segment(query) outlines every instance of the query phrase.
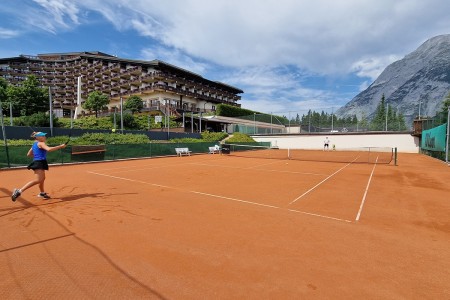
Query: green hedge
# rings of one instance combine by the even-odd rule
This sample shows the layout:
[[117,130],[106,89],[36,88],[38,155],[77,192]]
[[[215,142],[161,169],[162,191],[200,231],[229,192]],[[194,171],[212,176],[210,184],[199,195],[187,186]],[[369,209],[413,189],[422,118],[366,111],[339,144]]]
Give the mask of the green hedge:
[[228,134],[223,132],[210,132],[206,131],[201,133],[201,139],[189,138],[172,139],[168,142],[175,143],[195,143],[212,142],[216,142],[220,141],[224,139],[228,136]]
[[[129,134],[107,133],[86,133],[79,137],[72,137],[70,143],[74,145],[88,145],[111,144],[145,144],[150,142],[150,139],[145,134]],[[172,143],[194,143],[217,142],[222,140],[228,136],[228,133],[218,132],[203,132],[201,139],[190,138],[172,139],[167,142]],[[69,136],[59,136],[55,137],[50,137],[46,140],[48,145],[58,145],[64,143],[68,140]],[[8,140],[8,145],[13,146],[31,146],[35,140],[30,138],[29,140]],[[0,144],[4,144],[1,141]]]
[[251,110],[245,109],[238,107],[225,104],[218,104],[216,108],[216,115],[220,116],[229,117],[238,117],[243,116],[252,115],[255,113],[259,114],[260,113]]
[[254,143],[256,142],[254,139],[247,135],[242,133],[235,132],[233,135],[233,136],[226,140],[227,143],[241,143],[239,142],[246,143]]

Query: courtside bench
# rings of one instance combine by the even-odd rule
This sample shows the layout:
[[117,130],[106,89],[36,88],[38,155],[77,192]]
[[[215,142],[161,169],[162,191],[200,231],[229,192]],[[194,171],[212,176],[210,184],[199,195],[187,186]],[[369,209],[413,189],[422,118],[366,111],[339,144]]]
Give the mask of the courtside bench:
[[189,151],[189,148],[175,148],[175,149],[177,156],[188,155],[190,156],[192,152],[193,151]]
[[218,153],[220,154],[221,152],[221,148],[218,148],[214,146],[213,147],[209,147],[209,154],[213,154]]

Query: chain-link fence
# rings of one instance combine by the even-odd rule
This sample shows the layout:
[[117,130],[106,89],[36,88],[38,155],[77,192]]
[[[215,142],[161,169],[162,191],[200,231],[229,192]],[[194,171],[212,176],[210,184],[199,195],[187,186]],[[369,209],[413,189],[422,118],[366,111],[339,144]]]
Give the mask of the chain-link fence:
[[267,114],[262,114],[256,113],[252,115],[242,116],[236,118],[242,120],[242,124],[233,125],[233,131],[249,134],[308,133],[343,132],[341,133],[352,132],[385,131],[409,131],[412,127],[412,121],[410,125],[408,120],[412,120],[413,116],[403,116],[390,108],[385,111],[383,118],[370,120],[362,114],[361,116],[339,117],[333,113],[309,111],[294,112]]
[[[193,154],[200,153],[209,153],[209,147],[212,147],[219,142],[201,142],[197,143],[158,143],[136,144],[118,144],[96,145],[96,150],[83,151],[82,146],[68,146],[64,149],[57,151],[48,153],[47,158],[49,164],[64,164],[82,162],[126,159],[150,157],[173,156],[177,155],[175,148],[188,148]],[[4,146],[0,147],[0,168],[17,167],[27,166],[32,161],[26,155],[31,146]]]
[[438,113],[433,118],[420,119],[421,124],[422,128],[421,137],[421,147],[420,145],[421,152],[432,157],[448,162],[450,161],[449,148],[450,150],[450,140],[449,127],[450,111],[446,112],[443,111]]

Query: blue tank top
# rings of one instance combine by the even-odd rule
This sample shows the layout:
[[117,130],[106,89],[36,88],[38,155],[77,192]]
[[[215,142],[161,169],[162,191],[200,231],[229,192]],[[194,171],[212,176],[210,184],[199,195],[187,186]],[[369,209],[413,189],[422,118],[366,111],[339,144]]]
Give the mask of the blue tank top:
[[38,143],[36,140],[32,146],[33,153],[34,159],[35,160],[46,160],[47,151],[38,147]]

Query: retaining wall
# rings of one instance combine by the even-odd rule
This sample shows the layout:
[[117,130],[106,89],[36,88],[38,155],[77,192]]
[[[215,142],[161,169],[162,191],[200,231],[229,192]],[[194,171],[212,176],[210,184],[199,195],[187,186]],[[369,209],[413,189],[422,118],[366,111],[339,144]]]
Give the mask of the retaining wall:
[[271,142],[273,146],[278,146],[279,148],[302,149],[323,149],[324,141],[327,136],[330,141],[330,149],[334,144],[337,150],[346,148],[367,147],[397,147],[398,152],[411,153],[419,153],[420,141],[419,137],[412,136],[410,133],[352,133],[342,134],[335,134],[323,135],[325,134],[307,135],[303,134],[289,135],[252,136],[257,142]]

